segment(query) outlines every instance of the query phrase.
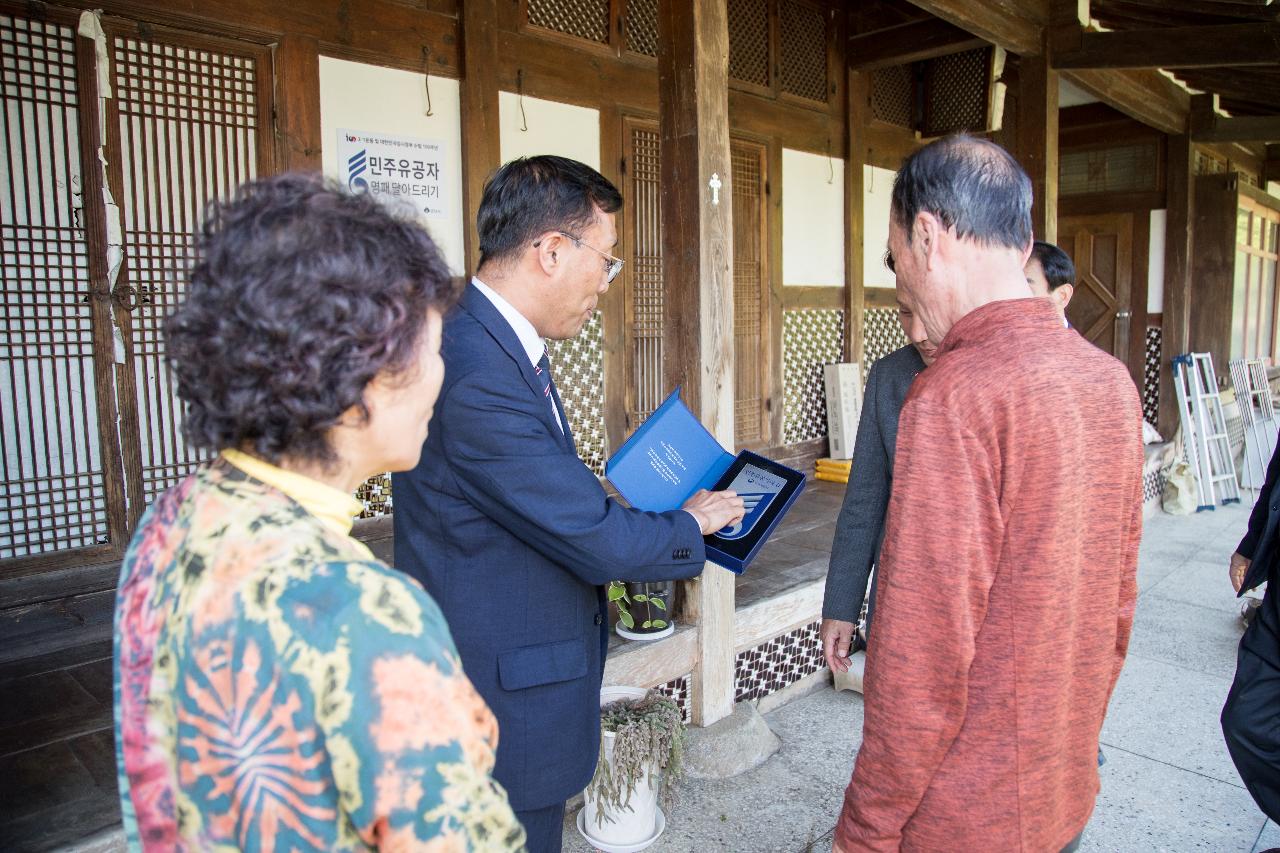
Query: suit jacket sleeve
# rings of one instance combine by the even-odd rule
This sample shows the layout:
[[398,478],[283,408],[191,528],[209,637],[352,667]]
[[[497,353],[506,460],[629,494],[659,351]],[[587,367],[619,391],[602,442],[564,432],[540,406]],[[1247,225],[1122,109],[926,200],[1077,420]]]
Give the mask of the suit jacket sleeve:
[[822,612],[823,618],[855,622],[862,606],[872,565],[875,559],[890,493],[889,465],[880,428],[878,405],[881,372],[878,361],[870,370],[856,437],[853,461],[842,507],[838,516],[825,588]]
[[457,488],[470,503],[531,548],[590,584],[601,585],[611,580],[648,581],[689,578],[699,574],[705,561],[705,546],[696,520],[684,510],[656,513],[626,508],[607,496],[595,475],[558,438],[552,437],[535,406],[546,405],[522,383],[505,382],[485,370],[475,370],[455,382],[439,405],[436,427],[442,430],[442,445]]
[[1263,487],[1251,513],[1247,531],[1236,550],[1242,556],[1251,560],[1254,558],[1257,546],[1266,528],[1269,516],[1269,505],[1273,498],[1272,493],[1280,476],[1280,446],[1277,447],[1269,464]]

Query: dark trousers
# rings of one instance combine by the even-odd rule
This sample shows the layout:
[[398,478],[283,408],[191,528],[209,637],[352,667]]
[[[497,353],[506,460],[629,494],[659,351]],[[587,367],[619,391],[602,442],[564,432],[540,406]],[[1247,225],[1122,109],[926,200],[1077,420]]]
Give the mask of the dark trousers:
[[560,853],[562,846],[565,803],[561,802],[557,805],[536,810],[516,811],[516,815],[526,830],[528,853]]
[[[1222,727],[1230,755],[1246,787],[1261,810],[1273,821],[1280,822],[1280,641],[1272,614],[1266,610],[1275,601],[1265,602],[1255,615],[1240,644],[1235,677],[1221,715]],[[1268,598],[1277,592],[1268,588]]]

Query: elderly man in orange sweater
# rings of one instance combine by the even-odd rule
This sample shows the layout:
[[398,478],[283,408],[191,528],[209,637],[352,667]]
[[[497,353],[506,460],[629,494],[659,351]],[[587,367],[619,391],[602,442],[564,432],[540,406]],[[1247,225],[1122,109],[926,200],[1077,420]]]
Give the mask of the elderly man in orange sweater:
[[902,410],[877,599],[876,639],[868,653],[863,740],[835,835],[836,851],[927,851],[1006,850],[1048,853],[1076,849],[1099,790],[1097,763],[1100,728],[1126,653],[1135,605],[1143,456],[1139,396],[1123,365],[1064,326],[1050,301],[1031,297],[1023,270],[1032,245],[1030,180],[1006,151],[987,141],[962,136],[943,139],[915,152],[898,174],[893,191],[889,243],[899,294],[939,346],[937,362],[916,380]]

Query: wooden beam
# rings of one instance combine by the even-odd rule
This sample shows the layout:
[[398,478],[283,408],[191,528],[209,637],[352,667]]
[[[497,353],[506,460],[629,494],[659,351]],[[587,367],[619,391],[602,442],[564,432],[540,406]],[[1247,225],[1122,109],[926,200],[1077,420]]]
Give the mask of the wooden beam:
[[464,5],[461,31],[464,72],[460,85],[460,107],[462,148],[464,227],[465,252],[470,272],[478,267],[479,253],[475,224],[484,185],[489,176],[501,165],[498,86],[496,75],[499,60],[496,25],[497,0],[468,0]]
[[362,0],[356,5],[347,0],[311,0],[305,3],[265,3],[258,0],[103,0],[94,4],[108,14],[210,34],[240,37],[263,44],[275,42],[286,34],[316,40],[323,54],[421,72],[423,48],[428,48],[433,75],[457,76],[459,72],[458,16],[391,0]]
[[1264,190],[1269,181],[1280,181],[1280,144],[1267,144],[1265,148],[1265,158],[1262,164],[1260,180]]
[[1075,69],[1061,71],[1060,76],[1112,107],[1167,134],[1185,133],[1190,109],[1190,94],[1173,81],[1153,70],[1099,70]]
[[1165,436],[1173,436],[1180,424],[1172,370],[1172,357],[1187,352],[1189,347],[1192,225],[1194,217],[1194,147],[1188,134],[1180,134],[1168,138],[1166,193],[1167,207],[1162,332],[1162,348],[1160,372],[1158,430]]
[[944,20],[932,18],[902,24],[868,33],[851,35],[847,44],[848,68],[852,71],[866,71],[938,57],[984,46],[986,42],[981,38]]
[[864,356],[864,201],[865,191],[864,166],[868,157],[866,133],[866,124],[871,111],[870,96],[870,79],[868,74],[851,71],[847,74],[847,132],[849,143],[846,158],[844,195],[846,228],[845,279],[845,359],[862,364]]
[[1280,24],[1249,23],[1082,33],[1078,49],[1068,51],[1054,51],[1053,66],[1060,69],[1117,68],[1193,68],[1227,66],[1273,65],[1280,61]]
[[[664,373],[668,387],[683,385],[691,410],[724,447],[735,446],[732,248],[732,201],[728,109],[728,40],[727,7],[722,0],[659,0],[659,99],[663,233],[664,313]],[[735,668],[734,643],[735,578],[732,574],[710,564],[688,590],[697,605],[698,658],[691,683],[694,724],[705,727],[733,713]]]
[[1016,0],[990,0],[981,3],[970,0],[909,0],[913,5],[993,44],[1020,55],[1036,55],[1042,51],[1042,25],[1043,15],[1030,8],[1033,4]]
[[319,45],[316,39],[286,34],[281,40],[274,51],[274,61],[277,97],[275,102],[276,112],[277,166],[282,171],[318,171],[322,170],[319,62]]
[[1058,175],[1058,74],[1050,68],[1047,52],[1037,56],[1023,57],[1019,67],[1018,108],[1015,156],[1031,178],[1033,188],[1032,215],[1033,231],[1037,239],[1053,243],[1057,241]]
[[1197,142],[1267,142],[1273,140],[1280,140],[1280,115],[1273,116],[1251,116],[1231,118],[1215,116],[1209,125],[1194,127],[1192,131],[1193,140]]

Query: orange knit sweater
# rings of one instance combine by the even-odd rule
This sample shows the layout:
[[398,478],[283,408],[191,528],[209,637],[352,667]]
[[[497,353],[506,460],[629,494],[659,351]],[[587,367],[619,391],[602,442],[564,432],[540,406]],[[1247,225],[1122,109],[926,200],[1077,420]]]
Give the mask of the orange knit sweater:
[[961,318],[941,344],[938,361],[916,380],[902,412],[876,605],[876,629],[869,648],[863,740],[836,833],[836,850],[1001,851],[1055,853],[1081,831],[1091,814],[1099,785],[1096,762],[1099,732],[1128,644],[1136,596],[1136,564],[1141,522],[1143,448],[1139,397],[1123,365],[1063,326],[1048,300],[1031,298],[991,303]]

